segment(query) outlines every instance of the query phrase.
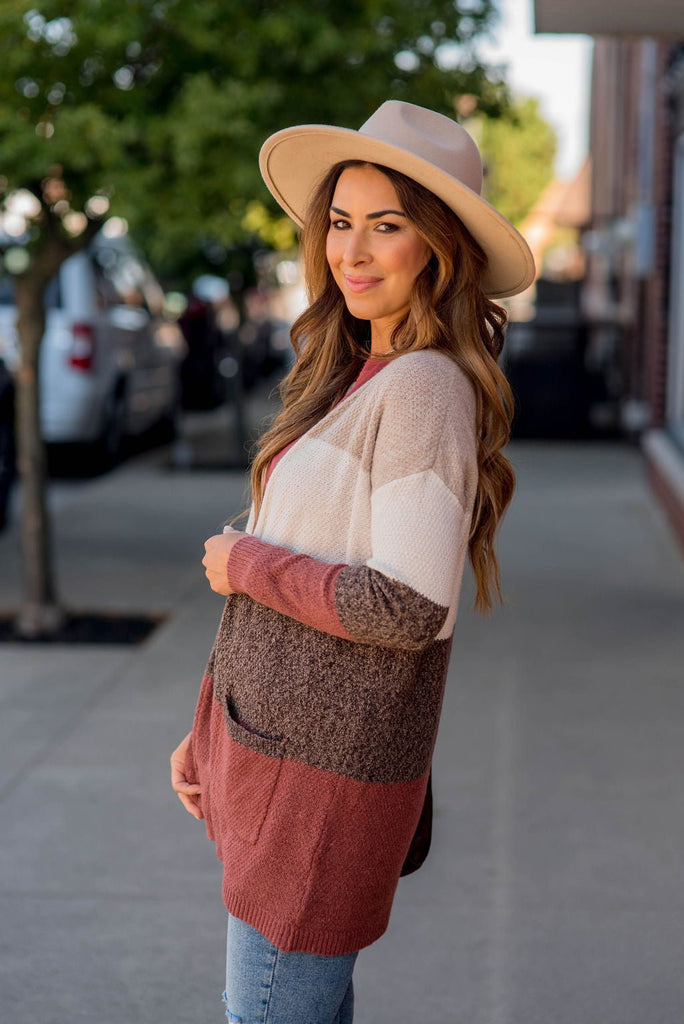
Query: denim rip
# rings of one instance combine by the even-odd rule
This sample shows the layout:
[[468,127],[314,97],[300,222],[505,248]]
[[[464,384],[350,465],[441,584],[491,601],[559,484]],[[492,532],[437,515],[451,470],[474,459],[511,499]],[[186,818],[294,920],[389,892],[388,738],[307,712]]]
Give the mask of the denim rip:
[[236,1015],[231,1012],[227,1005],[227,993],[224,991],[222,995],[222,1000],[226,1008],[225,1011],[225,1015],[230,1024],[242,1024],[242,1018]]

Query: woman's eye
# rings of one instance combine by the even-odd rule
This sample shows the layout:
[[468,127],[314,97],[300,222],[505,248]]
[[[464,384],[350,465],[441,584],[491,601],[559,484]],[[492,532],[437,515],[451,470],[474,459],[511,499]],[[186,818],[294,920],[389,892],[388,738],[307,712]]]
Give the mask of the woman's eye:
[[346,229],[349,225],[347,221],[341,220],[333,220],[330,225],[331,229],[336,230],[342,230]]
[[399,226],[393,223],[389,222],[382,222],[378,224],[376,229],[380,231],[380,233],[385,233],[389,234],[399,230]]

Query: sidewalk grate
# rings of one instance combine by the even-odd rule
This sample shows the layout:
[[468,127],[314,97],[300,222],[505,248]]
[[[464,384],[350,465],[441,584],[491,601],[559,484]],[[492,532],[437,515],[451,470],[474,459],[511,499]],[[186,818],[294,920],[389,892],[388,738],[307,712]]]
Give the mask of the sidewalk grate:
[[138,645],[144,642],[165,619],[166,615],[160,613],[131,615],[112,613],[90,613],[67,612],[61,626],[55,633],[31,638],[24,637],[15,632],[16,613],[0,615],[0,644],[15,643],[34,645],[48,644],[85,645]]

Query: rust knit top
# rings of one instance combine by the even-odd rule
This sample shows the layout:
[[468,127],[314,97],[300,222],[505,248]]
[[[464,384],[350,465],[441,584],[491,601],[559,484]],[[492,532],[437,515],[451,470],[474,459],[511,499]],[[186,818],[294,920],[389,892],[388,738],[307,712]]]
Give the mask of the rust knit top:
[[231,588],[201,687],[186,764],[187,778],[202,783],[202,811],[223,866],[223,897],[228,911],[255,927],[279,948],[331,955],[355,951],[376,940],[386,928],[399,876],[423,809],[441,705],[477,484],[476,402],[472,385],[448,355],[424,350],[389,360],[369,360],[346,398],[272,462],[259,517],[250,516],[245,536],[233,548],[226,568]]

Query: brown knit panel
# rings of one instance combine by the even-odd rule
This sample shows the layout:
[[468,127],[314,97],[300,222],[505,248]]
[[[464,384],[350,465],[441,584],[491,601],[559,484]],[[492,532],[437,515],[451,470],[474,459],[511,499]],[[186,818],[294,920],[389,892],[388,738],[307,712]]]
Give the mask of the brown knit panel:
[[432,602],[407,585],[391,579],[373,568],[362,566],[349,566],[341,571],[335,589],[335,602],[340,621],[349,634],[362,643],[385,643],[390,646],[416,650],[425,647],[439,632],[447,617],[448,608]]
[[451,641],[435,641],[422,650],[404,650],[347,641],[313,629],[257,603],[245,595],[235,595],[227,601],[217,640],[214,668],[214,693],[226,713],[229,698],[232,715],[226,717],[231,734],[237,718],[244,728],[239,742],[264,753],[264,737],[287,739],[284,757],[365,782],[408,782],[424,774],[429,767],[441,704]]

